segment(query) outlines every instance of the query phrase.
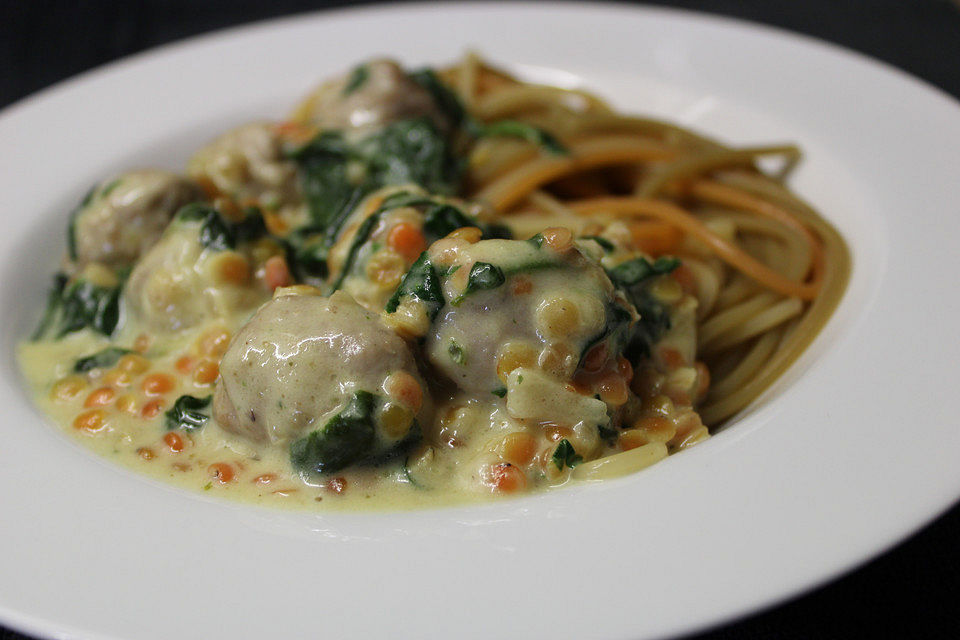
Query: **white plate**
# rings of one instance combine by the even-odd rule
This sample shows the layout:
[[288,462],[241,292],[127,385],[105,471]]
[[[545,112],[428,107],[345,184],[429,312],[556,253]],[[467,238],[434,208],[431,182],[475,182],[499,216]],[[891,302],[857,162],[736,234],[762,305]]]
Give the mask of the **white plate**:
[[[366,9],[299,17],[215,34],[154,51],[82,76],[15,105],[0,116],[0,188],[4,215],[0,247],[0,322],[4,328],[0,434],[0,621],[36,634],[90,638],[267,637],[543,637],[638,638],[688,631],[746,613],[827,580],[889,547],[941,512],[960,494],[960,431],[952,404],[960,345],[952,331],[960,322],[956,206],[960,108],[944,95],[903,74],[843,50],[778,31],[690,13],[593,5],[458,5]],[[409,63],[446,63],[470,46],[530,78],[594,88],[626,110],[663,115],[739,144],[797,140],[808,154],[794,184],[840,228],[852,246],[855,267],[848,293],[824,334],[763,402],[714,439],[628,479],[482,506],[393,514],[288,513],[227,503],[161,486],[90,455],[47,425],[26,401],[13,360],[13,345],[32,325],[62,241],[65,213],[89,183],[113,170],[140,164],[181,167],[190,151],[214,134],[251,118],[279,116],[317,80],[374,54],[394,54]]]

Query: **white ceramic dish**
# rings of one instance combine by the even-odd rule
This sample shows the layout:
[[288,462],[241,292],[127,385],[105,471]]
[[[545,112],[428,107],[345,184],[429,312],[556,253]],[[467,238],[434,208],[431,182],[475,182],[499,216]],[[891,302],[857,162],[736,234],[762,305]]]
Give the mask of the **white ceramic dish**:
[[[0,115],[0,177],[5,231],[0,236],[0,306],[4,353],[0,392],[5,409],[0,428],[0,622],[40,635],[77,638],[274,637],[538,637],[647,638],[693,630],[768,605],[829,579],[889,547],[941,512],[960,494],[960,434],[951,402],[960,346],[952,331],[960,322],[960,295],[950,276],[960,271],[955,210],[960,114],[957,103],[908,76],[851,53],[783,32],[700,15],[597,5],[467,5],[367,9],[298,17],[215,34],[150,52],[74,79],[17,104]],[[851,244],[855,265],[848,293],[826,330],[796,366],[753,408],[715,438],[631,478],[483,506],[408,513],[293,514],[227,503],[154,483],[86,453],[47,424],[27,403],[13,359],[13,347],[33,323],[61,244],[64,215],[89,183],[113,170],[143,164],[177,167],[207,138],[247,119],[279,116],[318,79],[374,54],[391,54],[413,64],[449,62],[470,46],[529,78],[595,89],[624,109],[665,116],[739,144],[784,140],[800,142],[807,158],[793,183],[839,227]]]

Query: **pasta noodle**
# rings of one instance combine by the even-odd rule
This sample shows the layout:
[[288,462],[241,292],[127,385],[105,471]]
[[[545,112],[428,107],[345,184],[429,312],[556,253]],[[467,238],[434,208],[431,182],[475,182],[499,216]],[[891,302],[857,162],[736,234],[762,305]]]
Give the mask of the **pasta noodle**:
[[[534,210],[548,215],[568,212],[608,220],[612,215],[638,220],[657,220],[699,240],[724,266],[719,271],[707,267],[704,256],[677,254],[693,271],[702,314],[698,331],[702,355],[713,372],[717,363],[736,354],[725,375],[713,376],[709,395],[700,410],[705,422],[716,426],[748,405],[803,351],[824,324],[844,291],[850,266],[846,246],[832,226],[785,186],[783,181],[800,158],[800,150],[792,144],[734,149],[672,124],[614,113],[604,102],[585,93],[505,81],[503,75],[471,56],[446,72],[454,78],[472,77],[472,94],[462,95],[478,117],[492,119],[506,116],[531,122],[570,140],[571,158],[554,158],[532,155],[522,162],[507,160],[498,164],[492,154],[470,167],[475,197],[490,202],[500,214],[509,216]],[[587,178],[605,192],[577,198],[551,196],[551,183]],[[771,177],[756,166],[763,156],[780,156],[785,160],[780,174]],[[705,220],[727,221],[741,240],[725,238],[712,230]],[[612,185],[623,178],[595,172],[630,168],[634,185]]]

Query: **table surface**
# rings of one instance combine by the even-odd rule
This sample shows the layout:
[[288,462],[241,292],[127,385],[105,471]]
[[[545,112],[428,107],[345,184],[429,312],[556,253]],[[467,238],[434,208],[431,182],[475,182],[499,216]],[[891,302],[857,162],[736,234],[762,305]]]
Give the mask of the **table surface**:
[[[75,3],[23,0],[0,3],[0,60],[6,61],[0,69],[0,108],[35,91],[80,72],[143,49],[213,29],[296,12],[359,3],[292,0],[127,0],[123,2]],[[960,631],[960,613],[955,594],[960,593],[960,507],[955,507],[908,541],[836,582],[786,604],[701,635],[696,640],[726,640],[758,638],[859,638],[874,630],[886,637],[934,638],[957,636]],[[863,52],[907,71],[960,98],[960,0],[691,0],[644,3],[686,8],[748,19],[811,35]],[[22,640],[27,637],[0,627],[0,640]]]

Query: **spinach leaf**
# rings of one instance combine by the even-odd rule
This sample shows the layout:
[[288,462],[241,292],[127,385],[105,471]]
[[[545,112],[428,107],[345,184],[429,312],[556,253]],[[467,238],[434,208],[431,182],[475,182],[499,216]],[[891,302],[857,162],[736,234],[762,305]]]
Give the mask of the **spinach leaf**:
[[120,313],[119,301],[122,284],[112,287],[99,286],[81,278],[69,284],[62,274],[57,275],[48,303],[48,307],[40,326],[35,334],[35,339],[47,334],[52,328],[54,337],[59,339],[67,334],[81,330],[88,327],[106,336],[112,335],[119,321]]
[[67,230],[67,236],[68,256],[70,260],[74,261],[78,258],[75,227],[77,219],[80,214],[92,201],[96,193],[98,185],[93,185],[86,193],[79,204],[70,212]]
[[574,448],[567,438],[561,439],[551,458],[554,464],[557,466],[558,470],[562,470],[566,466],[571,468],[575,467],[583,461],[583,457],[576,453]]
[[306,226],[292,232],[285,238],[280,241],[285,248],[287,260],[293,274],[298,281],[306,281],[312,284],[320,284],[320,280],[326,278],[328,271],[328,260],[329,248],[326,243],[321,229],[313,226]]
[[502,120],[487,124],[481,123],[471,117],[455,92],[439,79],[435,72],[430,69],[423,69],[410,74],[410,77],[429,92],[438,108],[448,119],[455,129],[461,127],[470,135],[475,138],[502,136],[522,139],[544,148],[549,153],[563,155],[570,152],[552,134],[538,127],[523,122],[512,120]]
[[365,65],[359,65],[352,70],[342,93],[345,96],[349,95],[359,89],[369,78],[369,68]]
[[606,321],[603,329],[587,343],[581,352],[579,366],[592,348],[602,342],[608,342],[609,353],[620,353],[630,341],[633,335],[633,317],[629,311],[614,301],[606,304]]
[[292,153],[290,157],[297,162],[300,169],[300,182],[310,213],[313,225],[322,230],[326,235],[327,245],[332,244],[344,220],[366,192],[366,188],[361,184],[362,180],[351,180],[348,174],[348,163],[351,158],[351,150],[342,134],[336,131],[325,131]]
[[128,349],[111,346],[89,356],[77,360],[74,366],[74,372],[81,373],[89,371],[95,368],[105,368],[114,365],[122,356],[132,352]]
[[464,213],[452,205],[441,203],[434,203],[425,213],[424,230],[429,242],[445,237],[457,229],[465,227],[476,227],[481,230],[483,239],[497,238],[502,239],[510,239],[512,234],[509,228],[503,225],[484,223]]
[[628,294],[640,315],[640,319],[635,328],[629,344],[627,356],[631,361],[635,362],[642,357],[649,357],[652,352],[652,348],[671,327],[670,309],[657,299],[646,289],[642,288]]
[[199,241],[203,247],[219,251],[235,249],[239,242],[248,242],[264,236],[268,234],[261,211],[255,207],[248,208],[244,220],[234,223],[224,218],[217,210],[202,203],[192,203],[180,208],[175,219],[186,222],[201,222]]
[[472,266],[468,277],[468,281],[463,296],[473,291],[494,289],[504,284],[506,279],[503,271],[498,267],[492,264],[478,261]]
[[633,328],[627,340],[627,357],[634,362],[643,357],[649,357],[653,346],[671,328],[670,309],[648,291],[654,277],[669,274],[681,264],[676,258],[661,257],[651,262],[642,257],[621,264],[607,272],[614,284],[621,289],[640,314],[640,319]]
[[432,69],[427,68],[410,73],[410,78],[419,84],[430,93],[437,107],[447,118],[454,128],[460,127],[466,116],[466,111],[458,96],[445,84],[438,77]]
[[461,293],[450,302],[451,306],[458,306],[469,295],[477,291],[494,289],[502,285],[506,281],[506,277],[502,269],[492,264],[484,262],[475,262],[468,275],[468,281],[462,293]]
[[365,219],[358,229],[355,235],[343,264],[343,266],[336,279],[331,286],[331,291],[336,291],[342,286],[343,282],[348,275],[355,262],[360,250],[369,237],[382,215],[382,209]]
[[375,398],[373,394],[365,391],[357,391],[346,407],[323,427],[312,432],[307,436],[293,442],[290,447],[291,462],[295,468],[306,471],[329,472],[341,469],[363,458],[373,446],[375,441],[375,428],[373,421]]
[[427,305],[429,318],[433,320],[444,304],[444,298],[440,280],[427,252],[423,252],[418,259],[404,276],[396,291],[387,303],[385,309],[388,314],[396,311],[402,298],[408,296],[420,301]]
[[165,422],[168,430],[180,428],[187,430],[192,430],[200,428],[209,420],[209,416],[199,411],[211,405],[212,396],[199,398],[189,395],[182,395],[175,402],[172,408],[165,413]]
[[36,341],[46,334],[57,318],[68,277],[62,273],[57,273],[54,277],[54,281],[52,286],[48,293],[46,306],[40,322],[34,332],[31,336],[31,340]]
[[324,231],[326,245],[332,245],[347,217],[364,196],[384,186],[414,183],[434,193],[454,193],[459,185],[463,163],[455,157],[448,142],[428,117],[394,123],[356,143],[349,143],[339,131],[323,132],[307,144],[290,154],[300,167],[302,187],[311,213],[312,225]]
[[662,257],[658,258],[652,263],[646,259],[641,257],[622,263],[607,272],[614,284],[624,287],[634,286],[651,277],[670,273],[680,265],[680,261],[676,258]]
[[445,137],[439,132],[431,119],[424,117],[415,119],[397,122],[366,138],[357,145],[357,153],[368,166],[368,192],[385,185],[416,184],[433,193],[452,194],[458,187],[463,167],[461,162],[455,158]]
[[541,147],[550,154],[559,155],[567,155],[570,151],[554,136],[543,129],[523,122],[512,120],[501,120],[487,124],[474,123],[471,128],[474,136],[478,138],[489,137],[511,137],[520,139]]

